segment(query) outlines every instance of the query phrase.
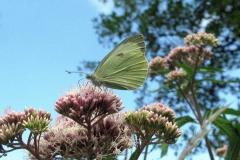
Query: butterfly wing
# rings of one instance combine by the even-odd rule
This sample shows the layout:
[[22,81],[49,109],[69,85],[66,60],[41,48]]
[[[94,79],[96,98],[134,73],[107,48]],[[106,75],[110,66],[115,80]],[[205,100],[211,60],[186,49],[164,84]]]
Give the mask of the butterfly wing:
[[125,40],[121,43],[112,51],[105,57],[99,65],[94,74],[98,80],[102,82],[102,86],[103,85],[109,88],[119,89],[126,90],[133,90],[139,88],[144,82],[147,76],[148,68],[148,64],[147,60],[145,56],[145,45],[143,35],[139,34],[130,37]]

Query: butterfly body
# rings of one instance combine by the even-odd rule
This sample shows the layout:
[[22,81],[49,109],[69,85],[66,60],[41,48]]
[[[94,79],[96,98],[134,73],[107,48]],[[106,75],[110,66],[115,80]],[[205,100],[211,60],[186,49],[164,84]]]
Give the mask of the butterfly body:
[[142,86],[147,76],[148,70],[148,64],[147,60],[145,56],[145,45],[143,36],[140,34],[129,37],[121,43],[102,60],[97,68],[93,74],[87,74],[86,78],[91,80],[94,85],[99,86],[104,86],[108,88],[118,89],[123,90],[134,90]]

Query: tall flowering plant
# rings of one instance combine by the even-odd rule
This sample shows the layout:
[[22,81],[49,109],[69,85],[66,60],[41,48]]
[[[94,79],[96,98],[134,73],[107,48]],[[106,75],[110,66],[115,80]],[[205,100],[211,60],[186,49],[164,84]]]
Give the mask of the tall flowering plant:
[[[238,80],[226,81],[217,79],[213,79],[210,75],[219,72],[223,72],[222,70],[205,65],[205,62],[211,58],[214,54],[210,49],[211,47],[215,47],[218,45],[218,41],[213,34],[203,33],[205,32],[201,32],[196,34],[192,34],[185,37],[185,45],[182,47],[177,47],[171,50],[169,54],[164,57],[156,57],[150,61],[149,66],[149,75],[153,81],[158,75],[164,76],[164,86],[157,90],[158,92],[163,88],[167,88],[176,91],[177,95],[183,98],[192,112],[193,116],[188,115],[180,117],[176,120],[180,127],[188,123],[194,122],[199,124],[201,129],[200,132],[193,136],[186,147],[182,152],[179,159],[184,159],[191,151],[194,148],[201,142],[201,138],[205,139],[205,143],[211,160],[215,159],[214,158],[210,141],[207,135],[212,130],[207,128],[207,126],[212,123],[222,132],[228,136],[229,143],[231,144],[232,148],[228,149],[228,153],[226,157],[232,159],[236,159],[240,152],[239,139],[240,141],[240,133],[239,122],[233,121],[239,125],[234,125],[231,120],[228,120],[224,114],[228,114],[236,116],[240,116],[240,112],[232,109],[228,109],[228,105],[224,107],[220,108],[216,108],[211,111],[204,112],[199,104],[198,99],[198,91],[201,87],[201,83],[226,83],[239,82]],[[236,140],[231,140],[233,136]],[[201,79],[199,75],[203,75]],[[224,113],[221,115],[219,114]]]

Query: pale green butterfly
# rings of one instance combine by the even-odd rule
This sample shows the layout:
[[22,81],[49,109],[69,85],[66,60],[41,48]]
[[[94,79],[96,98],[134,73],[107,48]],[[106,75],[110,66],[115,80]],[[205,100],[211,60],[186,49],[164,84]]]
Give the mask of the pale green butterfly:
[[144,83],[148,73],[148,62],[145,56],[145,49],[146,51],[144,39],[142,34],[138,34],[130,37],[126,39],[122,42],[114,49],[107,55],[104,58],[100,63],[93,74],[86,74],[86,78],[91,80],[94,85],[99,86],[104,86],[108,88],[123,90],[134,90],[139,88]]

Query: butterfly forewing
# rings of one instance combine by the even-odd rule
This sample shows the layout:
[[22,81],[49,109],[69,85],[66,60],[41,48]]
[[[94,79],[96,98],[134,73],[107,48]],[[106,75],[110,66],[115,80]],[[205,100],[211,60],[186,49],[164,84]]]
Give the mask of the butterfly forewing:
[[145,56],[145,45],[144,41],[143,36],[139,34],[140,35],[135,35],[125,40],[121,43],[112,51],[105,57],[99,65],[94,74],[102,83],[102,85],[106,86],[106,87],[118,89],[133,90],[139,88],[144,82],[146,78],[148,70],[148,64],[147,60]]
[[107,55],[104,58],[100,63],[97,68],[96,67],[95,74],[98,70],[102,70],[101,66],[108,64],[109,61],[112,61],[112,57],[116,56],[116,55],[120,57],[125,51],[125,53],[133,51],[138,50],[143,54],[145,54],[145,45],[143,37],[143,35],[139,34],[132,36],[126,39],[122,42],[116,47]]

